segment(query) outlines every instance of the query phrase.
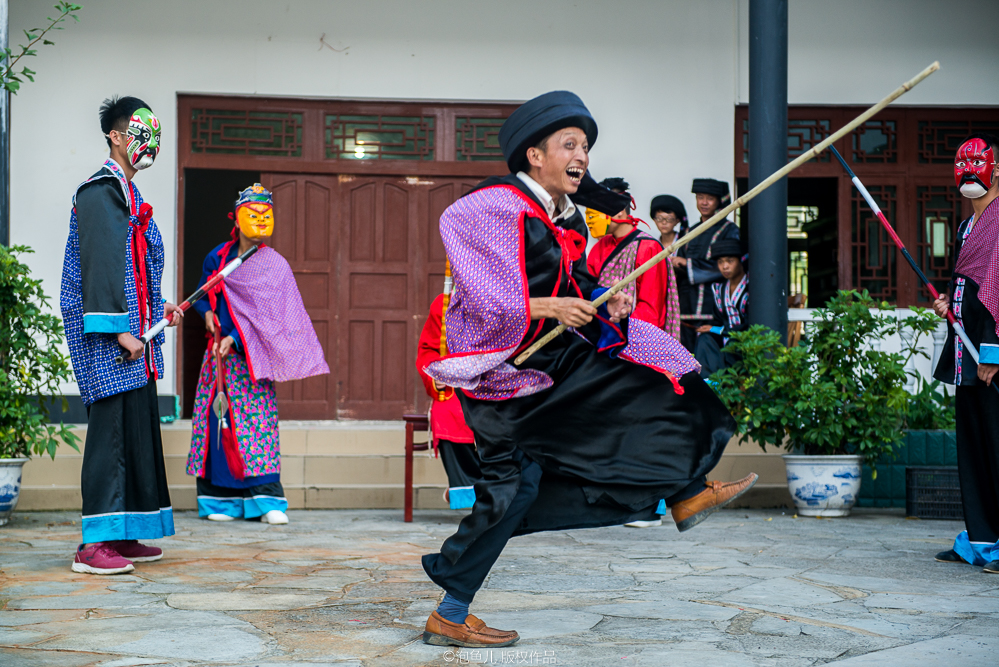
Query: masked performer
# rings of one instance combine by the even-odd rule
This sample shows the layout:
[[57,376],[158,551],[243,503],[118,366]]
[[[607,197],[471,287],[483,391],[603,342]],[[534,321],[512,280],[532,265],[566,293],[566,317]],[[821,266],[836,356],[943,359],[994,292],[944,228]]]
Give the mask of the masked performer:
[[934,303],[934,310],[943,318],[949,308],[979,351],[979,363],[975,362],[951,327],[950,334],[935,371],[935,379],[956,385],[956,440],[959,475],[966,530],[958,535],[952,549],[938,554],[936,560],[946,562],[964,562],[983,566],[984,572],[999,573],[999,396],[993,386],[999,366],[999,231],[999,171],[996,159],[999,154],[999,138],[985,134],[974,134],[959,147],[955,161],[955,179],[962,195],[970,199],[975,213],[958,227],[955,243],[954,272],[947,293]]
[[[272,524],[287,524],[287,504],[280,481],[280,453],[277,404],[273,382],[297,380],[330,372],[288,262],[277,251],[264,246],[193,307],[205,320],[210,339],[202,367],[193,410],[191,447],[186,472],[197,477],[198,514],[211,520],[256,519]],[[240,254],[271,236],[275,222],[271,193],[258,183],[242,191],[235,204],[233,239],[214,248],[205,259],[200,287]]]
[[[671,195],[658,195],[651,202],[650,215],[660,234],[660,242],[664,247],[668,247],[683,236],[687,230],[687,216],[684,205],[679,199]],[[678,256],[678,251],[673,253],[668,266],[669,276],[669,285],[667,291],[667,318],[666,331],[677,340],[681,340],[679,290],[676,272],[672,264],[672,257]]]
[[721,239],[711,246],[711,255],[715,257],[719,273],[724,277],[724,282],[711,284],[711,324],[700,325],[697,330],[699,334],[696,344],[695,358],[702,367],[701,376],[707,378],[718,370],[729,367],[735,363],[736,358],[733,354],[723,351],[729,340],[729,334],[734,331],[742,331],[748,328],[747,314],[749,295],[748,287],[749,281],[745,268],[741,242],[733,239]]
[[[740,240],[739,228],[732,221],[726,220],[716,226],[711,233],[702,234],[680,249],[677,257],[672,260],[678,274],[680,294],[680,307],[684,324],[681,333],[681,340],[685,348],[693,352],[695,348],[698,326],[708,323],[711,318],[710,310],[711,284],[724,281],[710,252],[715,241],[726,239]],[[712,179],[693,179],[692,192],[696,195],[697,207],[700,218],[699,224],[711,218],[719,208],[726,206],[731,202],[728,183]]]
[[[588,176],[588,150],[598,135],[595,121],[576,94],[555,91],[533,99],[516,110],[502,125],[498,139],[512,174],[488,179],[445,211],[439,225],[454,277],[454,293],[444,318],[449,355],[423,369],[440,384],[456,388],[482,462],[482,481],[476,484],[476,505],[438,552],[423,557],[424,570],[447,594],[428,620],[423,640],[438,645],[503,646],[517,641],[517,632],[493,630],[467,611],[469,604],[511,536],[547,530],[614,525],[648,517],[663,497],[668,500],[679,529],[685,531],[753,485],[755,474],[735,483],[705,482],[735,428],[733,419],[698,374],[695,360],[659,327],[639,319],[626,319],[632,301],[619,293],[598,311],[588,302],[603,290],[584,269],[585,226],[576,204],[613,214],[627,207],[629,199],[601,187]],[[515,368],[511,360],[560,321],[574,327]]]
[[446,272],[444,293],[435,298],[419,340],[417,359],[417,369],[432,402],[430,412],[431,443],[435,453],[440,456],[448,478],[449,487],[444,493],[451,509],[467,509],[473,507],[475,500],[474,485],[481,477],[478,456],[475,449],[473,432],[467,426],[454,388],[438,384],[422,370],[428,365],[447,355],[445,332],[443,324],[443,312],[447,309],[451,288],[450,267]]
[[[163,371],[162,334],[145,346],[138,339],[166,314],[174,313],[172,327],[180,320],[180,311],[172,304],[165,304],[160,293],[165,250],[149,204],[144,202],[132,179],[136,172],[152,165],[159,151],[161,125],[146,103],[134,97],[106,99],[100,109],[100,125],[110,148],[110,156],[96,174],[79,186],[74,197],[62,277],[60,304],[75,376],[89,415],[81,478],[83,543],[77,550],[72,571],[95,574],[113,574],[135,570],[132,563],[160,560],[163,551],[136,541],[174,535],[174,527],[163,457],[155,382]],[[123,353],[124,364],[115,361]]]
[[[637,228],[640,220],[630,215],[630,206],[608,218],[607,231],[590,250],[587,257],[587,268],[601,286],[610,287],[662,250],[660,243],[653,237]],[[635,304],[630,319],[640,319],[662,329],[666,328],[669,315],[667,294],[670,284],[671,273],[667,262],[660,262],[625,288],[624,292],[630,296]],[[615,192],[629,197],[627,182],[620,178],[607,178],[600,184]],[[673,325],[678,326],[678,312],[673,310]],[[586,216],[592,217],[589,209]],[[595,215],[602,215],[596,210]]]

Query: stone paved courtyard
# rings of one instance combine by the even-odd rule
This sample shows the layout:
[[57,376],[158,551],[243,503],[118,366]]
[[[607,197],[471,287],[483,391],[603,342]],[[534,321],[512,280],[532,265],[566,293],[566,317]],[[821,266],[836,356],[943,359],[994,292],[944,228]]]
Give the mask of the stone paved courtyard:
[[969,566],[935,563],[931,555],[949,546],[960,523],[907,520],[900,515],[862,511],[847,519],[822,520],[795,518],[778,510],[723,511],[682,536],[670,525],[652,529],[609,528],[536,535],[513,539],[472,608],[494,627],[519,630],[523,640],[509,650],[457,651],[421,644],[422,626],[440,594],[421,571],[419,555],[435,549],[460,519],[460,513],[423,511],[406,525],[398,511],[297,511],[287,527],[248,522],[208,523],[185,511],[177,516],[177,536],[158,542],[167,552],[162,562],[138,565],[134,574],[106,577],[75,574],[68,569],[79,534],[78,514],[20,512],[0,533],[0,666],[260,665],[268,667],[332,665],[346,666],[487,664],[629,666],[711,665],[983,665],[999,663],[999,577]]

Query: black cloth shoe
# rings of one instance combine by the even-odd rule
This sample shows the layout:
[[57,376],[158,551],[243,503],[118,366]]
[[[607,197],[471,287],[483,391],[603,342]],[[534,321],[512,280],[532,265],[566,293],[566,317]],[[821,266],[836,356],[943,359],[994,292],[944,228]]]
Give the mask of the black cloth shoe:
[[983,572],[995,574],[999,574],[999,560],[994,560],[983,565]]
[[935,554],[935,560],[939,562],[952,563],[964,563],[964,560],[952,549]]

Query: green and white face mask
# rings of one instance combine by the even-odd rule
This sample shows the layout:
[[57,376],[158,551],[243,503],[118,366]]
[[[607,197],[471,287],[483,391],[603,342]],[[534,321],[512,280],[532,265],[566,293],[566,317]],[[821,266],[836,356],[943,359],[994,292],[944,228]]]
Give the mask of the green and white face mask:
[[127,131],[126,151],[131,165],[139,171],[152,165],[159,151],[161,134],[161,123],[152,111],[146,108],[140,108],[133,113],[130,119]]

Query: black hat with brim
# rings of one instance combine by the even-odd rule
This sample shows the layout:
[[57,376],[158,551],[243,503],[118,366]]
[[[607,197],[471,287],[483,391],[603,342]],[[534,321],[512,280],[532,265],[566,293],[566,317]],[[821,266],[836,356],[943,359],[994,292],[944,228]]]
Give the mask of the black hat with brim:
[[659,195],[652,199],[650,210],[650,217],[654,218],[656,213],[660,211],[667,212],[671,212],[675,214],[683,227],[687,227],[687,216],[684,205],[677,197],[670,195]]
[[559,130],[569,127],[577,127],[583,130],[587,137],[591,149],[597,139],[597,125],[591,114],[578,96],[568,91],[553,91],[539,96],[523,104],[510,115],[500,128],[498,139],[505,159],[511,172],[522,171],[527,163],[526,153],[527,149],[538,144],[542,139]]
[[730,197],[730,192],[728,182],[707,178],[694,179],[691,192],[697,194],[706,194],[716,196],[719,200],[721,206],[727,205]]
[[741,242],[735,239],[719,239],[710,246],[711,258],[714,260],[724,257],[735,257],[741,260],[744,254],[743,248]]

